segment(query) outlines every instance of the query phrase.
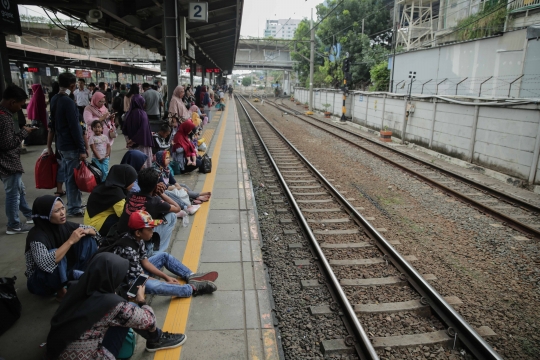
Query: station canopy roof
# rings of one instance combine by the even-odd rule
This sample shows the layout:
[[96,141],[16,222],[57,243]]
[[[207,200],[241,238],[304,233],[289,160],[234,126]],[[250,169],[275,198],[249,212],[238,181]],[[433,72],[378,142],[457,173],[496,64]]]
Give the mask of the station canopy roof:
[[[165,55],[164,29],[163,22],[163,0],[21,0],[20,5],[35,5],[66,14],[86,22],[86,17],[92,9],[100,10],[104,16],[97,22],[90,25],[161,54]],[[186,26],[189,37],[188,42],[195,44],[196,54],[196,62],[202,66],[213,68],[217,66],[209,59],[212,59],[218,67],[231,73],[234,65],[240,30],[243,5],[243,0],[205,0],[208,4],[208,23],[194,22],[187,22]],[[188,17],[188,5],[193,0],[176,0],[178,4],[178,16]]]

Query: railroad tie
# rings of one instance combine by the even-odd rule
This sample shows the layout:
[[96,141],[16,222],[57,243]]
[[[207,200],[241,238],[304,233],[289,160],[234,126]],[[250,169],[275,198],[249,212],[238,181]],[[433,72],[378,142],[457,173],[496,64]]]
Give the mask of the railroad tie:
[[[343,279],[339,281],[342,286],[373,286],[392,285],[403,286],[408,284],[407,278],[402,278],[398,276],[392,276],[390,277],[377,278],[357,279]],[[421,276],[426,280],[436,280],[435,275],[431,274],[426,274]]]
[[[367,265],[379,264],[380,263],[385,263],[387,260],[381,257],[381,258],[354,259],[340,260],[329,260],[330,265],[341,266]],[[402,257],[408,261],[417,261],[418,259],[413,255],[407,255]]]

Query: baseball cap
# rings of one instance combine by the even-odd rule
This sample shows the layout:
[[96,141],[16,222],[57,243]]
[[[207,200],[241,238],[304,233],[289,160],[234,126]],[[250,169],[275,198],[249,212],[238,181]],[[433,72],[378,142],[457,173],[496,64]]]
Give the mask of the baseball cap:
[[130,215],[128,223],[128,227],[133,230],[138,230],[144,228],[153,228],[163,223],[163,220],[154,220],[149,213],[145,211],[141,210],[134,212]]

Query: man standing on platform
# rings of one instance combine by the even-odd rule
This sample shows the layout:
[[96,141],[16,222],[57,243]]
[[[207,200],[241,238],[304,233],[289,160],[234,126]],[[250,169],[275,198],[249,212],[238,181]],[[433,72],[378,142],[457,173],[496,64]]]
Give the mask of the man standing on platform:
[[145,83],[142,85],[144,92],[142,96],[145,100],[145,110],[148,116],[149,121],[150,125],[151,131],[155,133],[159,131],[161,127],[161,107],[163,106],[163,102],[161,96],[159,92],[151,88],[150,84]]
[[80,161],[84,161],[87,157],[85,142],[83,138],[83,132],[79,120],[79,112],[74,101],[69,98],[70,93],[75,90],[76,82],[76,78],[74,74],[66,72],[59,75],[58,79],[60,87],[60,91],[51,101],[51,129],[56,135],[56,145],[62,157],[62,167],[65,172],[68,207],[67,212],[68,216],[82,217],[84,214],[81,197],[81,193],[75,182],[74,171],[79,165]]
[[85,88],[85,80],[81,78],[78,81],[79,87],[74,91],[74,95],[77,107],[79,111],[80,118],[82,118],[85,107],[89,105],[90,104],[90,100],[92,96],[91,92],[89,89]]
[[[5,210],[8,221],[6,234],[10,235],[15,234],[26,233],[31,229],[33,222],[31,217],[32,211],[25,198],[25,187],[22,181],[23,168],[20,159],[20,147],[22,140],[28,136],[34,129],[27,124],[16,134],[14,130],[14,125],[13,114],[18,112],[26,102],[27,96],[24,90],[14,85],[9,85],[3,93],[0,103],[0,178],[3,183],[6,195],[5,204]],[[19,216],[19,209],[27,219],[27,224],[21,224]]]

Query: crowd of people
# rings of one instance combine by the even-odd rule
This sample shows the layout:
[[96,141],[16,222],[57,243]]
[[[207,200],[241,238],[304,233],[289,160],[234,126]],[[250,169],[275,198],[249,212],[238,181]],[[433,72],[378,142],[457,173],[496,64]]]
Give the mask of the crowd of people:
[[[88,358],[115,359],[130,328],[146,339],[146,351],[154,351],[180,346],[187,340],[185,334],[170,334],[157,328],[154,312],[145,302],[145,294],[185,297],[207,294],[216,291],[217,272],[195,273],[167,252],[177,220],[192,215],[211,197],[211,192],[195,192],[174,177],[200,168],[201,129],[212,119],[213,112],[225,109],[224,93],[232,94],[232,87],[178,86],[173,91],[170,102],[166,102],[168,88],[147,84],[126,86],[119,83],[114,83],[114,91],[108,91],[105,83],[86,85],[84,79],[77,79],[73,73],[63,73],[58,76],[58,86],[49,91],[50,115],[41,108],[47,104],[40,84],[33,86],[33,96],[27,110],[29,122],[15,132],[14,117],[26,104],[27,96],[24,90],[14,85],[7,86],[0,102],[0,175],[6,195],[7,234],[27,233],[25,250],[27,287],[31,294],[54,297],[61,304],[52,319],[47,344],[47,354],[49,359]],[[32,207],[27,203],[20,152],[21,142],[42,128],[47,128],[46,141],[48,154],[55,154],[58,161],[57,188],[54,194],[35,198]],[[82,205],[81,194],[75,180],[75,170],[89,158],[103,172],[100,182],[90,193],[86,205]],[[125,153],[120,164],[109,164],[110,154],[120,131],[125,139]],[[128,290],[143,273],[151,277],[133,293]],[[83,217],[83,224],[68,221],[68,217]],[[183,281],[163,273],[163,267]],[[26,218],[26,222],[20,221],[19,212]]]

